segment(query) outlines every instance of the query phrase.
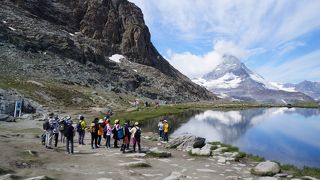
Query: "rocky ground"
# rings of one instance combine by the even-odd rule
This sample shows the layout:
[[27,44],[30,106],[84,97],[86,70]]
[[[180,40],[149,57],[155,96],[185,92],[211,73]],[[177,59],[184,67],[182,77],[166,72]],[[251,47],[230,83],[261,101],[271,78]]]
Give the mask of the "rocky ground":
[[[79,145],[75,142],[75,152],[72,156],[65,153],[65,144],[59,143],[57,148],[48,150],[41,145],[39,136],[41,132],[42,121],[31,115],[26,115],[15,122],[1,122],[0,131],[0,143],[1,151],[0,156],[1,164],[0,179],[22,179],[32,177],[45,176],[56,179],[156,179],[257,179],[261,178],[251,174],[251,169],[255,167],[258,163],[250,162],[237,162],[232,159],[233,153],[223,153],[217,149],[212,152],[213,156],[198,156],[192,155],[185,151],[165,148],[169,144],[158,142],[156,134],[143,132],[142,146],[144,150],[151,149],[154,153],[122,153],[117,149],[109,149],[101,148],[93,150],[89,146],[90,140],[89,133],[86,134],[85,145]],[[167,156],[171,154],[171,157],[158,158],[159,150],[162,155]],[[198,153],[205,148],[198,149],[194,148],[190,151]],[[288,176],[285,178],[292,178],[292,176]],[[185,143],[185,148],[189,148]],[[276,179],[273,176],[269,178]],[[75,141],[78,139],[76,135]],[[154,150],[155,146],[158,150]]]

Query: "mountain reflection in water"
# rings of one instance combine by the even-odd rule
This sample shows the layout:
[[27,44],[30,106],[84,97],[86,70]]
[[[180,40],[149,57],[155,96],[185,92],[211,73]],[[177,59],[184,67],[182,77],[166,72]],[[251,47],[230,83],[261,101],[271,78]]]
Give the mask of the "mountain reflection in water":
[[242,151],[262,156],[267,159],[279,161],[279,162],[293,164],[300,167],[305,166],[320,167],[320,109],[282,108],[260,108],[256,109],[251,109],[235,111],[224,111],[208,110],[193,116],[173,132],[172,136],[188,133],[203,137],[208,141],[219,141],[237,146]]

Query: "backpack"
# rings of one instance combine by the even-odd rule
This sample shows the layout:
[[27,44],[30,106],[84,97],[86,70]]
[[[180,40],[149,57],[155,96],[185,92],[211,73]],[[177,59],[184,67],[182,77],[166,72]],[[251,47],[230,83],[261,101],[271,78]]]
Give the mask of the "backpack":
[[44,130],[48,130],[51,129],[51,128],[50,124],[48,120],[45,120],[44,125],[43,123],[43,128]]
[[118,139],[123,139],[124,137],[124,135],[123,128],[119,128],[117,132],[118,136]]
[[140,128],[136,128],[136,131],[134,135],[134,138],[139,139],[140,139],[141,135],[141,129]]
[[80,132],[81,130],[81,122],[77,123],[77,127],[76,125],[77,132]]
[[90,132],[92,133],[96,133],[97,131],[96,124],[95,123],[91,123],[90,126]]
[[59,126],[59,131],[62,132],[65,130],[65,124],[63,123],[62,122]]

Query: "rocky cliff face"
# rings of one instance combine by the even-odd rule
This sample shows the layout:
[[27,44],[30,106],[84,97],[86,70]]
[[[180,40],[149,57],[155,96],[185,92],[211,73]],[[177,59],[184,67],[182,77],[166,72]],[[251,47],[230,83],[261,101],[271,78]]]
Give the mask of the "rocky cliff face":
[[[117,89],[117,91],[134,93],[138,96],[148,97],[153,99],[157,98],[170,101],[189,101],[212,100],[216,98],[212,93],[193,83],[169,64],[157,51],[150,41],[150,32],[144,22],[143,15],[139,8],[126,0],[5,0],[0,2],[0,49],[2,53],[0,57],[1,64],[0,73],[7,76],[13,74],[31,79],[54,80],[68,84],[74,84],[111,89]],[[120,64],[110,61],[109,57],[115,54],[120,54],[124,56]]]

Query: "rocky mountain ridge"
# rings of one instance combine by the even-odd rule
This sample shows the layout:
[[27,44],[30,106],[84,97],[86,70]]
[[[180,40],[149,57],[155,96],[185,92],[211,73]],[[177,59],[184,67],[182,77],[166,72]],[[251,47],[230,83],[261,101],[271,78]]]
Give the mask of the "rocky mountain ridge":
[[287,88],[292,88],[297,91],[304,93],[318,101],[320,100],[320,82],[314,82],[306,80],[296,84],[284,84],[283,86]]
[[239,59],[231,55],[224,55],[223,57],[224,61],[220,64],[211,72],[205,75],[201,78],[193,80],[196,83],[205,87],[213,92],[219,93],[221,97],[236,101],[253,102],[259,103],[278,104],[283,104],[301,102],[310,102],[314,101],[311,97],[299,92],[291,91],[288,89],[279,87],[274,84],[267,81],[263,77],[247,68],[244,63],[241,63]]
[[[103,88],[109,91],[130,93],[135,96],[174,102],[179,102],[209,100],[215,100],[216,96],[202,87],[195,84],[170,65],[158,52],[150,40],[150,32],[144,22],[141,10],[136,6],[126,0],[77,0],[73,1],[61,0],[24,0],[5,0],[0,2],[0,49],[1,53],[0,58],[1,65],[0,76],[13,76],[22,77],[28,80],[33,80],[85,86],[96,88]],[[122,63],[116,63],[108,58],[118,53],[124,57]]]

